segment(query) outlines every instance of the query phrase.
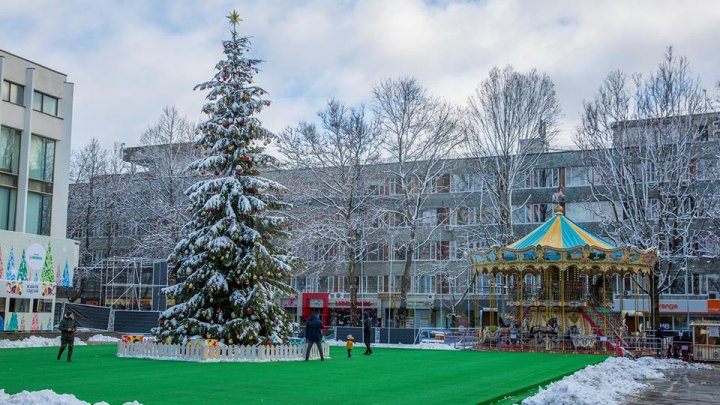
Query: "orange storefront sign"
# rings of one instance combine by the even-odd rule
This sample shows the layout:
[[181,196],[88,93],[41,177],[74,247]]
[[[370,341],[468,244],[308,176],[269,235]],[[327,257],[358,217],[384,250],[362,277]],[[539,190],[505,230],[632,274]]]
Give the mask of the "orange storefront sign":
[[707,303],[708,309],[708,313],[720,313],[720,301],[719,299],[716,299],[712,300],[708,300]]

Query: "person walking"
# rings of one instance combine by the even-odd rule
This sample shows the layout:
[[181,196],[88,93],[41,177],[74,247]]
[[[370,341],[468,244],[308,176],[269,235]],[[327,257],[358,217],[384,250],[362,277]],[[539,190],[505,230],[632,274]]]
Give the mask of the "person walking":
[[313,314],[310,319],[306,324],[305,337],[307,342],[307,346],[305,356],[305,361],[309,361],[309,357],[313,344],[315,344],[319,350],[321,361],[324,361],[324,357],[321,343],[322,335],[321,331],[323,328],[322,322],[319,319],[317,315]]
[[364,342],[366,346],[366,351],[362,354],[367,355],[371,355],[373,351],[372,352],[371,346],[372,326],[372,318],[366,316],[363,323]]
[[72,357],[74,345],[75,332],[77,328],[73,312],[67,312],[62,320],[59,325],[59,329],[61,332],[61,345],[57,356],[57,360],[60,360],[64,351],[67,346],[68,349],[67,362],[72,362]]

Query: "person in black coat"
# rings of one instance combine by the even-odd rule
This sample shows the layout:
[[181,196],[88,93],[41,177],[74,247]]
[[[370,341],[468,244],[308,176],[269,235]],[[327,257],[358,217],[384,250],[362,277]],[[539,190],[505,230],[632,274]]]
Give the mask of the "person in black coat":
[[64,319],[60,322],[59,327],[60,332],[61,330],[61,346],[57,356],[57,360],[60,360],[64,350],[67,346],[68,350],[67,361],[72,363],[72,357],[74,345],[75,332],[77,328],[73,312],[69,312],[65,314]]
[[366,346],[366,350],[363,355],[371,355],[373,351],[372,351],[371,347],[372,327],[372,318],[366,316],[363,323],[363,328],[364,342]]
[[319,350],[321,361],[324,361],[323,351],[321,345],[322,335],[321,331],[323,327],[322,323],[317,316],[318,315],[313,314],[308,322],[307,321],[305,332],[305,336],[307,343],[307,347],[305,357],[305,361],[309,361],[309,357],[313,344],[315,344]]

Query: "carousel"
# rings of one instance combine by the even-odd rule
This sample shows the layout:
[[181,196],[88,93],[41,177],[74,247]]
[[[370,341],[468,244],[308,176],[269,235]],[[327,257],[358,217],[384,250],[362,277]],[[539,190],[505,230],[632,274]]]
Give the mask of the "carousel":
[[470,258],[476,284],[480,276],[489,286],[489,308],[485,309],[484,326],[480,342],[491,347],[500,347],[544,350],[613,349],[620,348],[627,336],[640,333],[642,323],[639,312],[629,316],[620,308],[613,308],[616,294],[638,298],[641,286],[648,284],[650,272],[656,261],[657,249],[642,250],[635,247],[619,247],[605,239],[582,228],[564,215],[562,205],[557,204],[554,216],[523,238],[507,246],[471,252]]

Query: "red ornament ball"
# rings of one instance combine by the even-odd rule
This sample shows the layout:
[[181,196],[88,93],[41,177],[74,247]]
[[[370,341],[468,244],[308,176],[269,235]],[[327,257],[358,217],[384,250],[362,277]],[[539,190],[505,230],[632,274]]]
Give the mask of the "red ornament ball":
[[253,312],[252,308],[248,308],[246,312],[247,312],[248,315],[252,315],[253,313]]

